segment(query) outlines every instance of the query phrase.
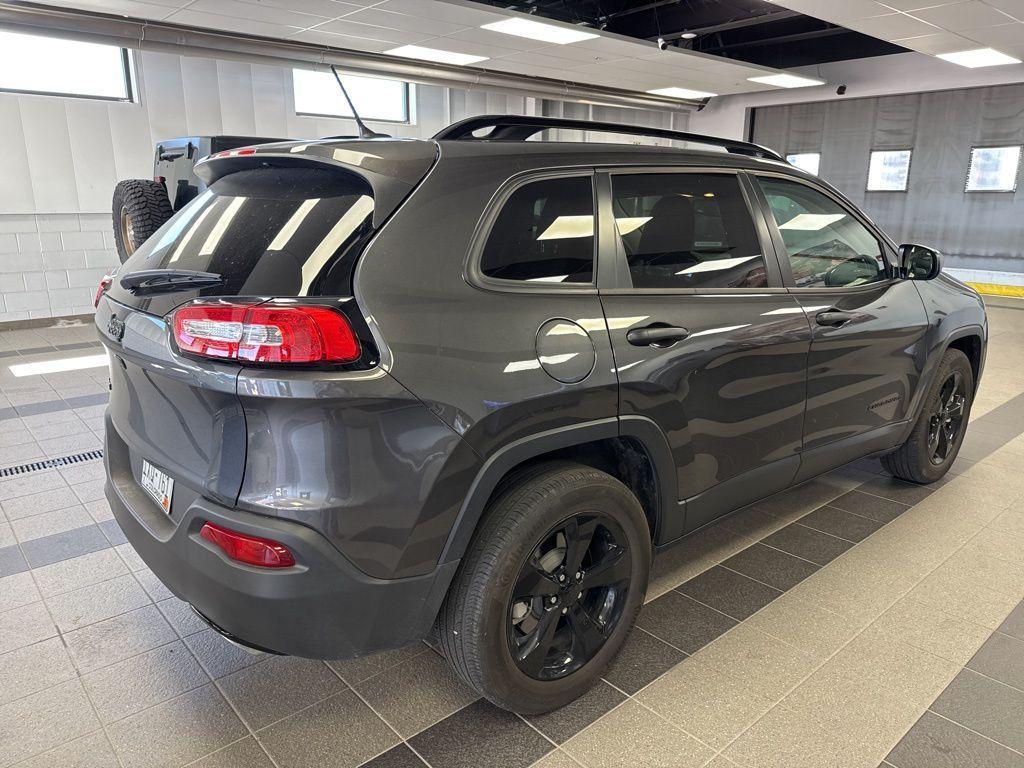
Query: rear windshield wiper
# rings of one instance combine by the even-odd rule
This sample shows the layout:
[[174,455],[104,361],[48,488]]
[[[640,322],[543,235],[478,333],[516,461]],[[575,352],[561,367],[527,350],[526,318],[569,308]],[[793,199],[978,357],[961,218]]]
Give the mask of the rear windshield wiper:
[[224,282],[224,278],[219,274],[207,272],[169,269],[154,269],[137,271],[124,276],[120,280],[121,287],[129,291],[134,295],[145,295],[192,290],[220,285]]

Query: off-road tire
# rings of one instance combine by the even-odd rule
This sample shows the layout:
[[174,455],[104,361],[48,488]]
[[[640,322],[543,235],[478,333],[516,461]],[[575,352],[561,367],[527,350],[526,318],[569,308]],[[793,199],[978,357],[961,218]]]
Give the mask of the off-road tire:
[[164,185],[159,182],[145,179],[133,179],[119,182],[114,189],[112,204],[113,225],[115,244],[119,259],[123,263],[131,256],[133,252],[164,224],[174,214]]
[[[913,430],[905,442],[893,452],[881,457],[882,466],[896,478],[919,484],[926,484],[935,482],[943,477],[955,460],[966,433],[974,391],[974,376],[970,361],[964,353],[957,349],[949,349],[944,353],[930,387]],[[965,378],[967,392],[962,425],[951,450],[942,464],[933,464],[927,447],[930,416],[937,405],[942,385],[953,371],[957,371]]]
[[[650,530],[642,508],[635,495],[616,478],[591,467],[563,461],[534,465],[502,485],[492,498],[450,588],[436,623],[440,650],[461,678],[495,705],[522,714],[541,714],[564,706],[588,691],[599,679],[630,634],[645,596],[651,561]],[[581,512],[596,512],[613,520],[625,534],[631,555],[629,586],[618,622],[596,654],[580,668],[557,680],[539,680],[528,676],[516,666],[506,639],[512,585],[526,560],[553,526]]]

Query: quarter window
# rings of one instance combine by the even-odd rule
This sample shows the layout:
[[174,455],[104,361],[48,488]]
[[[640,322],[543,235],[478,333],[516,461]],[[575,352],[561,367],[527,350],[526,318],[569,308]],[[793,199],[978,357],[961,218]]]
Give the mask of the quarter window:
[[558,284],[587,284],[593,282],[594,246],[594,207],[591,177],[569,177],[543,180],[529,183],[517,189],[506,201],[490,233],[481,258],[481,271],[485,276],[496,279]]
[[878,240],[853,216],[829,197],[803,184],[775,178],[759,178],[760,182],[785,245],[795,285],[799,287],[835,287],[854,286],[882,280],[887,277],[885,260]]
[[763,287],[768,284],[765,264],[749,211],[735,176],[706,174],[613,175],[613,201],[616,226],[621,238],[634,288],[704,288]]

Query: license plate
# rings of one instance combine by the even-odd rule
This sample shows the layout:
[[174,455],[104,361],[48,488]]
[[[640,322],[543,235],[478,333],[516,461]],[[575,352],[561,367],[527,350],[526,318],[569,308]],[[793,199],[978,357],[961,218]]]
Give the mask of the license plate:
[[152,497],[165,513],[170,513],[173,488],[173,479],[144,459],[140,479],[140,484]]

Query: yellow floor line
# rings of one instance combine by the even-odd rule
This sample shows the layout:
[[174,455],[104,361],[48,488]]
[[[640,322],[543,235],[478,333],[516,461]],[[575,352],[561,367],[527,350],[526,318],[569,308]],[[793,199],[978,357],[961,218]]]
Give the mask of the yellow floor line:
[[986,283],[972,282],[968,282],[969,285],[981,294],[988,295],[1017,297],[1024,298],[1024,286],[1002,285]]

